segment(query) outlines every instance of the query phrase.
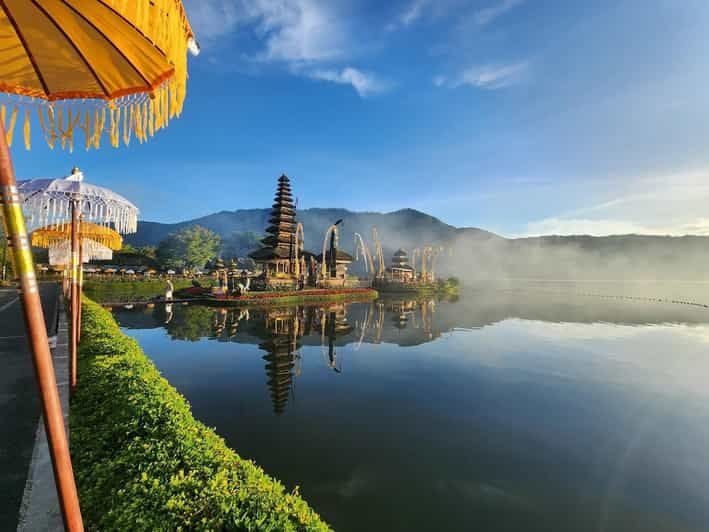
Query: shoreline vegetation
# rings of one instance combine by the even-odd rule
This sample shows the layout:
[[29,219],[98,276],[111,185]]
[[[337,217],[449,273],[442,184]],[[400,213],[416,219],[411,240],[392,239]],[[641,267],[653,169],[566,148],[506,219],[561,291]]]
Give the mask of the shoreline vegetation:
[[[379,296],[377,290],[366,288],[312,289],[278,292],[272,291],[250,292],[243,296],[230,298],[220,297],[189,295],[193,279],[171,279],[175,289],[175,301],[180,302],[186,301],[197,304],[211,304],[223,306],[267,305],[328,302],[346,300],[354,301],[375,299]],[[165,295],[166,281],[161,279],[141,280],[124,280],[120,279],[100,280],[91,279],[84,282],[84,292],[87,297],[101,304],[150,303]],[[181,297],[181,290],[189,297]]]
[[204,304],[218,306],[249,306],[253,305],[262,306],[314,303],[322,303],[342,301],[363,301],[377,299],[379,295],[376,290],[365,288],[357,289],[317,289],[296,291],[274,292],[251,292],[244,296],[230,298],[206,297],[208,298],[198,297],[189,302],[196,304]]
[[135,341],[124,335],[110,313],[85,297],[82,318],[82,333],[78,364],[78,386],[71,404],[72,453],[84,516],[89,529],[114,530],[241,530],[325,531],[331,529],[300,496],[297,488],[290,492],[251,461],[243,459],[214,432],[192,416],[188,402],[160,373]]
[[375,283],[375,288],[382,293],[403,294],[431,295],[446,296],[456,296],[459,294],[460,284],[459,278],[453,277],[443,280],[443,279],[430,283],[407,283],[383,282]]
[[[109,278],[105,279],[89,278],[84,281],[83,288],[84,292],[88,298],[100,303],[104,301],[121,302],[147,302],[158,297],[164,296],[167,284],[165,279],[133,279]],[[170,278],[175,290],[191,287],[193,279],[187,278]],[[207,278],[205,286],[210,286],[211,281]],[[206,281],[199,279],[202,283]]]

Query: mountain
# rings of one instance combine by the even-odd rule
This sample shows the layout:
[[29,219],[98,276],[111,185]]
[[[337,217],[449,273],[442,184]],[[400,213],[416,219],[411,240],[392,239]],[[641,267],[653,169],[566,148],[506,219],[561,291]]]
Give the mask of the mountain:
[[[385,250],[391,253],[400,247],[410,250],[421,245],[439,243],[443,245],[462,236],[471,241],[501,238],[495,234],[476,228],[457,228],[446,224],[434,217],[412,209],[405,209],[389,213],[355,212],[344,209],[311,208],[298,210],[297,219],[303,224],[306,249],[315,252],[321,251],[326,229],[341,218],[340,246],[352,252],[355,232],[360,233],[367,243],[372,241],[372,227],[376,227]],[[227,247],[233,239],[252,241],[247,235],[262,235],[268,223],[270,209],[247,209],[234,211],[224,211],[188,221],[172,224],[143,221],[139,222],[137,233],[126,237],[126,242],[135,246],[156,245],[171,233],[192,225],[200,225],[213,231],[221,236]],[[247,253],[255,247],[234,246],[240,256]]]
[[[336,208],[312,208],[298,211],[298,219],[304,226],[305,248],[316,253],[322,250],[325,231],[335,221],[342,218],[340,247],[349,252],[353,252],[355,232],[360,233],[372,250],[372,226],[377,228],[387,262],[399,246],[409,250],[429,244],[446,248],[438,261],[441,274],[454,274],[466,279],[532,278],[561,279],[642,279],[709,280],[709,237],[695,236],[674,237],[666,236],[626,235],[601,237],[581,236],[550,236],[509,239],[478,228],[457,228],[425,213],[412,209],[405,209],[389,213],[357,212]],[[257,247],[267,225],[270,209],[246,209],[234,211],[224,211],[188,221],[172,224],[139,221],[137,233],[126,238],[126,242],[135,245],[156,245],[171,233],[190,225],[200,225],[215,231],[223,238],[223,256],[243,256]]]

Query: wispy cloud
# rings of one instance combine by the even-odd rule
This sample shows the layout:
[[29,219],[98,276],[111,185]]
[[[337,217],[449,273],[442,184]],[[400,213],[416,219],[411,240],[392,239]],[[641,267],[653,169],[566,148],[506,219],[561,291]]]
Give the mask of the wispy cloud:
[[308,62],[330,60],[344,55],[347,45],[347,33],[340,18],[330,8],[331,4],[312,0],[257,0],[248,4],[251,17],[255,22],[256,33],[263,39],[265,46],[257,58],[265,61]]
[[249,32],[257,38],[257,49],[241,55],[254,64],[270,64],[283,65],[291,74],[342,84],[349,84],[363,97],[382,91],[389,85],[375,75],[341,64],[352,58],[354,45],[350,27],[341,13],[337,11],[337,4],[326,0],[188,0],[187,8],[196,32],[202,40],[213,41],[227,37],[237,31]]
[[475,22],[480,26],[485,26],[517,6],[524,2],[524,0],[501,0],[496,4],[479,10],[475,12],[474,17]]
[[243,18],[239,4],[225,0],[185,0],[185,4],[192,25],[198,38],[202,43],[209,42],[226,35],[232,32]]
[[347,67],[341,70],[315,70],[308,73],[309,77],[314,79],[327,81],[339,84],[351,85],[361,97],[366,97],[376,93],[382,92],[388,88],[389,84],[372,74],[363,72],[351,67]]
[[505,88],[520,83],[528,73],[529,67],[529,62],[519,62],[514,64],[502,65],[474,66],[466,69],[454,77],[450,78],[446,76],[440,75],[433,77],[433,83],[438,87],[445,87],[454,88],[466,85],[482,89],[492,90]]
[[548,218],[529,223],[526,236],[551,235],[586,235],[597,236],[635,234],[652,235],[668,235],[672,236],[695,235],[709,236],[709,218],[700,218],[673,226],[648,225],[620,219],[576,219]]
[[399,15],[395,21],[386,26],[387,31],[392,31],[402,27],[407,27],[411,25],[421,17],[426,7],[430,4],[431,0],[412,0]]
[[630,191],[617,197],[528,223],[525,235],[557,234],[561,235],[584,234],[599,236],[613,234],[657,234],[678,236],[683,235],[709,235],[709,220],[706,216],[706,205],[709,200],[709,186],[706,180],[706,172],[689,173],[634,179],[616,179],[617,182],[629,183]]

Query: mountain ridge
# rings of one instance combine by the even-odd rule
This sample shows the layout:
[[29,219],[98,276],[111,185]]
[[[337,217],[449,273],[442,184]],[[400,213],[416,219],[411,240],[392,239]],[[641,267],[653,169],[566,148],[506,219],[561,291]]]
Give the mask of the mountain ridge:
[[[347,209],[314,207],[298,210],[297,218],[304,226],[305,250],[321,252],[325,232],[330,224],[341,218],[340,247],[349,252],[354,252],[354,232],[360,233],[373,252],[372,227],[377,227],[387,262],[396,249],[401,247],[411,252],[414,248],[429,245],[442,246],[446,250],[440,261],[441,273],[457,275],[467,279],[490,278],[518,278],[522,277],[576,279],[676,279],[709,280],[706,266],[709,262],[709,236],[622,235],[597,236],[583,235],[550,235],[509,238],[475,227],[455,227],[433,216],[415,209],[407,208],[385,213],[351,211]],[[140,220],[137,234],[126,236],[125,241],[135,246],[156,245],[171,233],[191,225],[201,225],[219,234],[223,242],[222,253],[225,257],[245,255],[257,247],[267,225],[270,208],[254,208],[219,212],[172,224]],[[362,265],[352,267],[359,272]]]

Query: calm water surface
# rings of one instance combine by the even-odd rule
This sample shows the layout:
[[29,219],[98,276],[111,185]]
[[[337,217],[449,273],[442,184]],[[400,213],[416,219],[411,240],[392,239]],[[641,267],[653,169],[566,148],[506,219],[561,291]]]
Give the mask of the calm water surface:
[[709,531],[709,308],[619,297],[673,299],[709,303],[701,288],[645,287],[540,285],[468,289],[458,301],[384,299],[377,302],[268,309],[216,309],[198,306],[113,311],[126,332],[137,339],[165,376],[190,402],[196,417],[217,430],[233,448],[291,487],[298,485],[306,499],[337,530],[468,530]]

